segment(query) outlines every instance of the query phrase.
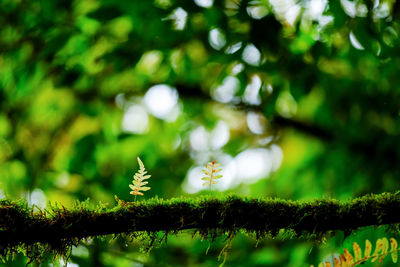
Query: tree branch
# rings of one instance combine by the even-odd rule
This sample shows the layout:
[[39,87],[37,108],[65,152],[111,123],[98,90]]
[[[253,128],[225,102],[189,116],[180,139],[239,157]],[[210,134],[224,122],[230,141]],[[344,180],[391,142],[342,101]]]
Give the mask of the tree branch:
[[127,203],[120,201],[121,206],[102,211],[90,209],[84,205],[71,209],[61,208],[52,208],[53,215],[49,216],[43,211],[33,213],[31,209],[11,201],[6,200],[0,201],[0,249],[6,249],[23,244],[28,245],[39,242],[56,246],[66,240],[75,240],[93,236],[124,233],[130,233],[138,231],[171,231],[176,232],[187,229],[196,229],[203,233],[213,229],[225,231],[232,231],[243,230],[264,235],[269,234],[276,235],[281,229],[292,230],[296,235],[321,234],[337,230],[343,230],[350,231],[364,226],[400,223],[400,193],[385,193],[378,195],[370,195],[344,202],[335,200],[293,201],[274,199],[262,199],[244,198],[233,196],[218,199],[214,198],[180,198],[168,200],[154,199],[132,203]]

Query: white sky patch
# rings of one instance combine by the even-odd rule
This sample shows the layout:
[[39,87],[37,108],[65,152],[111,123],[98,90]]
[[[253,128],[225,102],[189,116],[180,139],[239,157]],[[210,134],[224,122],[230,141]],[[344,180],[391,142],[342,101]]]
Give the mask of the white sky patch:
[[261,54],[259,50],[252,44],[250,44],[246,46],[243,51],[242,58],[246,63],[250,65],[257,66],[260,64],[261,60]]
[[167,119],[170,117],[177,117],[176,114],[173,114],[175,108],[176,113],[176,109],[178,100],[178,95],[177,90],[167,85],[159,84],[161,85],[156,85],[150,88],[147,92],[144,97],[144,102],[147,108],[152,115],[158,118],[163,119]]
[[30,206],[35,205],[39,207],[40,208],[45,208],[47,203],[47,199],[44,193],[41,189],[36,188],[31,192],[29,197],[28,198],[28,203]]
[[246,118],[247,125],[250,131],[255,134],[261,134],[265,133],[267,125],[267,121],[266,121],[265,117],[258,113],[254,112],[248,112]]
[[245,90],[244,96],[243,98],[244,102],[248,103],[252,105],[257,105],[261,104],[261,99],[259,95],[260,87],[261,89],[262,82],[259,76],[257,75],[253,75],[251,79],[251,80],[250,84],[248,84]]
[[356,8],[356,12],[357,16],[362,17],[366,17],[368,13],[368,9],[366,5],[360,2],[360,3],[357,4]]
[[376,0],[374,4],[373,14],[373,18],[376,22],[376,20],[385,18],[389,16],[390,14],[390,10],[387,2],[382,2],[381,4],[379,0]]
[[281,165],[283,160],[283,152],[281,148],[277,145],[273,144],[274,145],[271,145],[269,149],[270,149],[271,153],[272,165],[272,171],[277,171]]
[[193,194],[198,192],[203,189],[203,185],[202,187],[203,181],[201,179],[204,175],[202,171],[202,167],[198,166],[190,169],[189,170],[185,181],[182,185],[183,190],[189,193]]
[[71,263],[69,260],[67,263],[61,258],[59,261],[60,265],[62,266],[75,267],[79,267],[79,265],[75,263]]
[[190,144],[193,150],[198,151],[206,151],[218,149],[222,148],[229,140],[230,136],[230,129],[227,123],[221,120],[219,120],[211,133],[206,130],[204,126],[200,126],[193,130],[190,134]]
[[325,9],[327,4],[327,0],[309,0],[311,1],[307,2],[307,9],[306,9],[311,18],[317,20],[321,17]]
[[220,120],[212,131],[210,137],[210,144],[213,149],[217,149],[221,148],[229,141],[230,135],[230,131],[229,127],[225,122]]
[[145,108],[140,105],[136,104],[134,104],[127,108],[123,116],[122,123],[122,129],[124,132],[128,132],[133,133],[142,134],[148,131],[149,127],[149,119],[148,114]]
[[276,15],[278,19],[286,21],[288,23],[293,26],[296,21],[298,16],[301,9],[300,5],[296,4],[297,3],[293,0],[270,0],[270,3],[273,7]]
[[233,187],[233,186],[237,185],[236,176],[236,171],[237,173],[235,162],[233,158],[229,155],[226,154],[218,158],[218,162],[220,162],[222,168],[221,175],[223,175],[224,176],[220,179],[219,180],[217,185],[216,183],[216,188],[221,191],[228,190],[228,189]]
[[302,14],[302,18],[307,18],[311,20],[318,21],[318,28],[317,26],[318,31],[320,31],[327,25],[333,21],[333,17],[329,15],[325,15],[323,14],[327,6],[328,2],[327,0],[311,0],[306,3],[304,13]]
[[227,76],[223,81],[222,85],[219,86],[212,91],[212,95],[214,99],[220,102],[225,103],[231,102],[234,98],[235,95],[239,88],[240,82],[237,77],[231,76]]
[[260,19],[266,16],[269,12],[268,8],[265,3],[263,3],[260,1],[251,1],[246,9],[249,16],[253,18],[254,19]]
[[257,148],[253,149],[248,149],[242,152],[235,157],[235,160],[237,168],[237,178],[242,181],[251,183],[256,181],[261,178],[265,177],[271,172],[272,168],[272,161],[271,154],[269,150],[264,148]]
[[322,29],[324,27],[333,21],[333,16],[329,16],[331,15],[327,16],[321,16],[319,19],[319,24]]
[[373,8],[375,9],[379,6],[380,2],[380,0],[374,0]]
[[301,8],[298,4],[291,6],[288,10],[285,15],[286,20],[289,24],[293,26],[295,23],[300,12]]
[[234,68],[233,66],[231,73],[232,71],[232,75],[236,75],[243,71],[244,69],[244,65],[241,63],[237,63],[239,64],[235,64]]
[[352,46],[358,50],[364,50],[364,48],[361,44],[357,39],[352,31],[351,31],[349,35],[350,43],[351,41]]
[[231,45],[228,47],[227,48],[225,51],[225,53],[229,54],[233,54],[239,50],[242,46],[242,42],[239,42],[235,43]]
[[212,29],[209,33],[209,42],[211,47],[217,50],[219,50],[225,46],[226,42],[226,38],[224,34],[219,28],[214,28],[216,29]]
[[186,11],[180,7],[179,7],[173,11],[169,18],[173,20],[174,20],[174,25],[176,30],[183,30],[185,27],[187,19],[187,15],[188,15]]
[[342,0],[340,1],[343,8],[343,9],[347,15],[353,18],[356,16],[356,3],[352,1],[346,0]]
[[190,144],[193,150],[200,151],[204,151],[208,149],[208,146],[209,134],[206,130],[204,126],[200,126],[192,131],[190,134]]
[[194,0],[194,1],[197,5],[201,7],[208,8],[212,6],[213,4],[213,0]]

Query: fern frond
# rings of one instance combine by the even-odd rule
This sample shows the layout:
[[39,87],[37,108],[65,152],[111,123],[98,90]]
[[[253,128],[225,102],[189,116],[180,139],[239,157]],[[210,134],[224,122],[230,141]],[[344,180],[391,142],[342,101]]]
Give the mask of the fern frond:
[[216,163],[216,160],[212,161],[214,162],[210,162],[205,165],[206,169],[203,169],[202,171],[206,176],[200,179],[207,182],[203,183],[203,186],[210,186],[210,191],[211,189],[211,185],[213,184],[217,184],[217,181],[214,180],[219,179],[223,177],[222,175],[217,175],[218,172],[222,171],[222,169],[215,169],[220,166],[222,165],[220,163]]
[[398,259],[398,253],[397,255],[398,248],[398,244],[396,240],[397,239],[391,238],[390,239],[391,251],[390,249],[392,261],[395,263],[397,263]]
[[143,180],[148,179],[152,176],[150,175],[146,175],[148,171],[146,171],[143,163],[140,159],[138,156],[137,158],[139,166],[139,170],[134,176],[134,180],[131,182],[133,183],[128,186],[133,190],[129,193],[135,196],[135,202],[137,194],[142,196],[144,195],[141,191],[147,191],[151,189],[150,187],[144,186],[144,185],[148,184],[148,182]]
[[[333,258],[334,267],[339,267],[356,266],[364,263],[368,261],[374,262],[378,260],[381,264],[383,262],[384,258],[390,254],[392,259],[393,263],[397,263],[398,259],[398,249],[399,251],[397,240],[394,238],[390,238],[389,240],[385,237],[379,238],[376,243],[375,249],[371,256],[372,249],[372,245],[368,238],[365,242],[364,258],[362,255],[362,251],[357,242],[353,242],[353,247],[354,255],[350,253],[347,248],[344,249],[344,253],[339,256],[339,258]],[[330,262],[321,262],[317,267],[330,267],[332,266]],[[389,248],[389,243],[390,245],[390,251]]]

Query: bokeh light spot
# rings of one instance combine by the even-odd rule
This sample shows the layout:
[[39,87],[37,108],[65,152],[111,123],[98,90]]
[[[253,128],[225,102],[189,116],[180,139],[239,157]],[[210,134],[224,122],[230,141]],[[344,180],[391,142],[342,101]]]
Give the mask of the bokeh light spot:
[[242,57],[245,62],[250,65],[257,66],[260,64],[261,58],[261,54],[259,50],[252,44],[250,44],[246,46],[243,51]]
[[220,102],[225,103],[231,102],[234,98],[235,95],[239,88],[240,82],[237,77],[231,76],[227,76],[223,81],[222,85],[218,86],[214,91],[213,89],[212,95],[214,99]]
[[226,38],[224,34],[220,29],[216,28],[214,29],[212,29],[209,33],[209,42],[211,47],[217,50],[219,50],[225,46],[226,42]]
[[147,92],[144,97],[144,102],[150,113],[154,116],[161,119],[166,119],[173,115],[176,119],[176,114],[173,114],[174,108],[176,107],[178,100],[178,92],[173,88],[169,86],[160,84],[161,85],[156,85],[150,88]]
[[212,6],[213,4],[213,0],[194,0],[194,1],[197,5],[201,7],[208,8]]
[[122,122],[122,130],[126,132],[136,133],[138,134],[142,134],[148,131],[148,126],[149,120],[147,112],[145,108],[140,105],[132,105],[125,111]]

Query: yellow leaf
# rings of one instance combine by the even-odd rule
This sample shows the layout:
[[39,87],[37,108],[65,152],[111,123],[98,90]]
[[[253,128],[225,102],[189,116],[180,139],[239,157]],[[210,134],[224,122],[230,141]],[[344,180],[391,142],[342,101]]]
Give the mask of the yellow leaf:
[[378,258],[379,254],[380,256],[380,251],[381,251],[383,247],[383,243],[382,239],[378,239],[376,242],[376,245],[375,250],[372,256],[373,256],[371,260],[371,262],[375,262]]
[[148,179],[152,176],[150,175],[146,175],[142,177],[142,180],[147,179]]
[[150,187],[142,187],[141,186],[140,191],[147,191],[151,189]]
[[[344,249],[344,253],[337,257],[333,258],[333,263],[334,267],[345,267],[350,266],[352,267],[358,265],[363,264],[368,261],[374,262],[378,260],[381,264],[385,258],[390,252],[393,263],[397,263],[398,259],[398,244],[396,238],[390,238],[389,241],[386,237],[382,237],[376,241],[376,246],[374,251],[371,256],[372,246],[371,242],[367,238],[365,241],[365,248],[364,257],[362,257],[362,251],[360,247],[357,242],[353,242],[353,248],[354,254],[351,254],[347,248]],[[331,262],[323,262],[318,265],[318,267],[331,266]],[[390,251],[389,248],[389,243],[390,245]]]
[[341,254],[340,256],[341,266],[345,267],[350,266],[352,265],[348,264],[346,257],[345,258],[344,254]]
[[139,195],[143,196],[143,193],[134,191],[131,191],[130,194],[135,195]]
[[391,238],[390,239],[391,250],[390,250],[393,263],[397,263],[398,259],[398,255],[397,250],[398,244],[396,240],[397,239]]
[[382,247],[381,251],[382,251],[381,253],[382,255],[379,259],[380,262],[383,262],[383,259],[387,256],[389,247],[389,243],[386,237],[384,237],[380,240],[382,240]]
[[366,238],[365,244],[364,259],[368,259],[370,256],[372,250],[372,246],[371,242],[367,239]]
[[211,175],[209,174],[211,173],[206,170],[202,169],[202,172],[206,175]]
[[350,253],[348,249],[345,248],[344,251],[344,256],[346,260],[346,263],[349,265],[347,266],[351,266],[353,263],[353,257],[351,253]]
[[361,261],[362,257],[362,254],[360,246],[357,244],[359,243],[353,242],[353,248],[355,259],[356,264],[357,262]]
[[334,260],[334,267],[342,267],[342,266],[339,259],[335,257]]

